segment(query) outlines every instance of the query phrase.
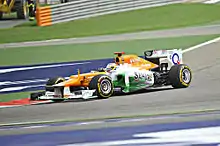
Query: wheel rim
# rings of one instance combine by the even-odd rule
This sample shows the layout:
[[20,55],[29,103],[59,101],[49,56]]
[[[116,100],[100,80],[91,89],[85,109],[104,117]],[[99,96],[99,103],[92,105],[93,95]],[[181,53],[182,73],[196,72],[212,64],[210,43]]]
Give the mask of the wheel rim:
[[111,90],[112,87],[110,86],[112,86],[110,81],[108,80],[102,80],[100,84],[100,88],[101,92],[105,94],[106,95],[110,93],[112,89]]
[[184,69],[182,72],[182,80],[183,82],[188,84],[190,82],[191,78],[191,73],[188,69]]

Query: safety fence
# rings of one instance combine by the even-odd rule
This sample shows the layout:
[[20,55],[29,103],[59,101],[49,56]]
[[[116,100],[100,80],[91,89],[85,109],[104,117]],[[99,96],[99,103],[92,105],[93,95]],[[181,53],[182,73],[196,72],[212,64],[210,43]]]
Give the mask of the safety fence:
[[37,7],[36,16],[38,26],[47,26],[52,25],[51,12],[51,8],[48,6],[44,7]]
[[58,23],[70,21],[85,18],[115,13],[120,12],[145,8],[159,6],[183,2],[184,0],[76,0],[66,3],[58,4],[45,7],[41,7],[37,8],[37,22],[38,26],[46,26]]

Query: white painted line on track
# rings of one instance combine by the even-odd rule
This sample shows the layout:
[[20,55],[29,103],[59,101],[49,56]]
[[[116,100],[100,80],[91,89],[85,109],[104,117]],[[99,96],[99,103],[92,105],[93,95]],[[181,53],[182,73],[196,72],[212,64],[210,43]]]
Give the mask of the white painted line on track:
[[17,67],[13,68],[5,69],[0,69],[0,73],[5,73],[17,71],[31,70],[36,69],[38,69],[50,68],[59,67],[70,66],[77,65],[88,64],[92,62],[80,62],[76,63],[72,63],[62,64],[48,65],[34,66],[29,67],[25,67],[15,68]]
[[220,0],[209,0],[203,3],[207,4],[214,4],[220,2]]
[[[159,145],[171,145],[169,144],[178,145],[202,145],[209,144],[220,143],[220,126],[214,126],[212,127],[192,128],[185,129],[167,130],[156,132],[137,133],[130,135],[131,139],[124,139],[104,141],[93,142],[83,143],[84,142],[66,144],[62,145],[56,145],[59,146],[109,146],[130,145],[154,145],[152,146]],[[136,138],[139,137],[138,139]]]
[[23,90],[29,88],[43,87],[46,85],[42,84],[40,85],[35,85],[25,86],[11,87],[0,89],[0,93],[5,92],[14,91],[18,91]]
[[97,124],[101,124],[105,122],[103,121],[92,121],[88,122],[81,122],[75,125],[86,125]]
[[210,44],[220,41],[220,37],[218,37],[216,38],[205,42],[191,47],[182,51],[184,53],[197,49]]
[[[10,108],[22,106],[24,105],[15,105],[13,106],[10,105],[6,106],[0,106],[0,110],[2,108]],[[0,124],[0,126],[1,126],[1,125]]]
[[[7,85],[15,85],[24,84],[37,83],[41,82],[45,82],[50,78],[45,78],[47,79],[42,79],[28,80],[22,80],[12,81],[8,81],[0,82],[0,86]],[[65,79],[69,79],[71,77],[64,77]]]

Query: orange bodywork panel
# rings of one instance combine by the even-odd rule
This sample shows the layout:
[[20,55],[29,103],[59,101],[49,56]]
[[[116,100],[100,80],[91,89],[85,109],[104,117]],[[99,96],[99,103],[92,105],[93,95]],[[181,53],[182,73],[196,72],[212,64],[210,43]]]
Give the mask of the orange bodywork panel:
[[91,80],[94,76],[101,74],[105,74],[105,72],[90,72],[92,73],[88,73],[80,74],[78,72],[78,75],[74,75],[70,76],[70,79],[64,82],[65,86],[65,87],[74,86],[79,86],[88,87]]
[[119,58],[121,64],[122,63],[126,63],[130,64],[134,67],[140,67],[138,68],[147,70],[158,67],[158,65],[144,59],[136,55],[125,55]]
[[[137,67],[142,70],[150,70],[150,69],[158,67],[158,65],[144,59],[136,55],[124,55],[117,58],[121,61],[120,62],[119,64],[121,64],[125,63],[130,64],[134,67]],[[66,87],[73,86],[79,86],[88,87],[91,80],[94,76],[101,74],[107,74],[104,72],[100,72],[96,71],[98,72],[93,72],[81,74],[78,71],[78,75],[74,75],[70,76],[70,79],[64,82],[64,86]],[[116,64],[118,64],[117,62]]]

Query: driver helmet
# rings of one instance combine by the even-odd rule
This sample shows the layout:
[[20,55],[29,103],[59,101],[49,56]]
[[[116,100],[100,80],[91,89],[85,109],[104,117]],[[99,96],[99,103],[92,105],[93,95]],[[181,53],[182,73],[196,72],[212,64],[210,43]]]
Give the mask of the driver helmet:
[[117,65],[114,63],[109,63],[106,67],[106,71],[109,72],[116,69]]

